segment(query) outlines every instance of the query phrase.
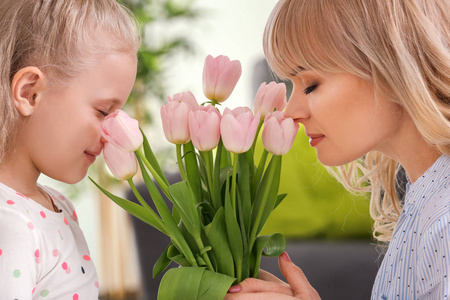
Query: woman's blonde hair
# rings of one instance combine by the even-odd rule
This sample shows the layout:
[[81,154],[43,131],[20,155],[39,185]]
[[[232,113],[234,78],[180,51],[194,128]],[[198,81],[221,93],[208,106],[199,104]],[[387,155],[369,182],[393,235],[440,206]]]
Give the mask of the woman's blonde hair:
[[[440,152],[450,155],[450,20],[448,16],[450,9],[450,1],[445,0],[280,0],[268,20],[264,36],[264,49],[266,57],[273,71],[282,78],[287,78],[302,68],[331,73],[347,72],[373,82],[377,95],[386,95],[401,106],[411,117],[419,132],[427,142],[437,147]],[[347,187],[358,191],[371,190],[371,214],[374,220],[374,235],[380,242],[389,241],[401,210],[402,205],[396,192],[396,178],[400,167],[397,162],[378,152],[371,152],[359,160],[337,169],[341,180]]]
[[9,0],[0,2],[0,163],[14,137],[17,127],[18,115],[11,99],[11,81],[17,71],[27,66],[34,66],[40,68],[49,79],[52,85],[63,85],[85,68],[99,55],[103,55],[115,51],[136,53],[140,45],[140,34],[138,24],[130,11],[113,0]]

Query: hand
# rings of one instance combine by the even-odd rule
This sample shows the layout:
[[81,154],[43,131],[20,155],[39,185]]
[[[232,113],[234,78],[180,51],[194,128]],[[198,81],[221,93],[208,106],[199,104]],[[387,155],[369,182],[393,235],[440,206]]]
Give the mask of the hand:
[[237,285],[230,288],[229,293],[226,295],[225,300],[266,300],[271,300],[275,299],[280,300],[287,299],[320,300],[320,297],[316,290],[311,286],[301,269],[292,263],[287,253],[285,251],[279,258],[279,264],[281,272],[287,280],[288,284],[282,281],[268,272],[261,271],[260,276],[261,279],[250,278],[245,280]]

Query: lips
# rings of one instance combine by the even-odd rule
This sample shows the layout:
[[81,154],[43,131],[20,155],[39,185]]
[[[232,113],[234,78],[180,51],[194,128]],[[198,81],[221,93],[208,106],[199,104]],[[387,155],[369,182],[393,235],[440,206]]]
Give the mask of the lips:
[[90,151],[85,151],[84,153],[87,158],[91,163],[95,162],[96,158],[100,153],[88,152]]
[[324,135],[320,134],[312,134],[306,133],[306,135],[310,138],[309,142],[312,147],[314,147],[318,145],[325,137]]

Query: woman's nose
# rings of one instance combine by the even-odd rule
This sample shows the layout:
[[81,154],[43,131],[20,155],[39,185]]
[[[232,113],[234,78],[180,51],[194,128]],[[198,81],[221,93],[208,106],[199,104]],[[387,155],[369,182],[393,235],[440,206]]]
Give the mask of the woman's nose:
[[104,144],[108,141],[103,137],[103,135],[100,136],[100,137],[100,140],[103,145]]
[[309,119],[310,115],[308,104],[306,97],[301,88],[296,88],[294,83],[294,87],[290,97],[284,113],[286,117],[292,118],[298,122],[303,122],[308,119]]

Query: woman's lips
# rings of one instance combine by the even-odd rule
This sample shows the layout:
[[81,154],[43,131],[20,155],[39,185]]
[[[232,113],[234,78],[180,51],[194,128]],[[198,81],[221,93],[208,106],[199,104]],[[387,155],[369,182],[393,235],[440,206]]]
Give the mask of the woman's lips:
[[325,137],[324,135],[318,134],[305,134],[311,139],[309,140],[310,146],[314,147],[318,145]]
[[96,155],[97,156],[95,153],[87,152],[85,151],[84,153],[89,161],[92,163],[94,163],[96,159]]

